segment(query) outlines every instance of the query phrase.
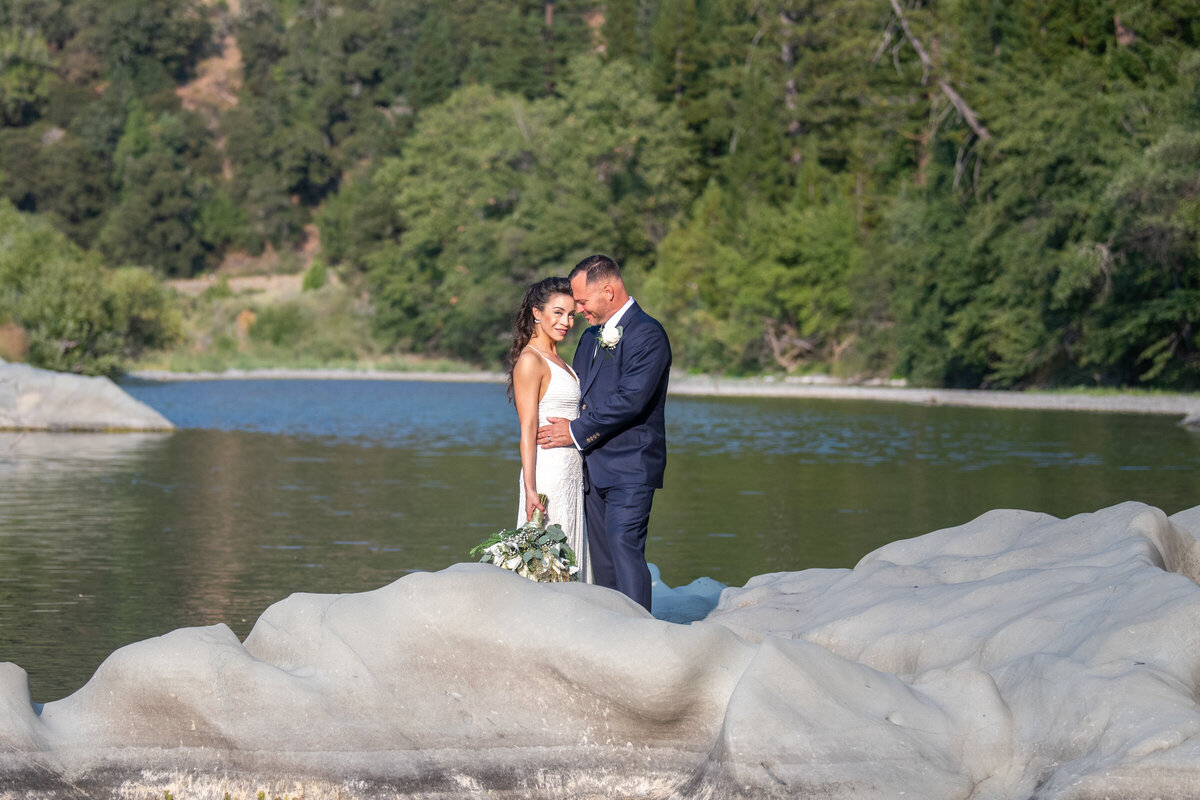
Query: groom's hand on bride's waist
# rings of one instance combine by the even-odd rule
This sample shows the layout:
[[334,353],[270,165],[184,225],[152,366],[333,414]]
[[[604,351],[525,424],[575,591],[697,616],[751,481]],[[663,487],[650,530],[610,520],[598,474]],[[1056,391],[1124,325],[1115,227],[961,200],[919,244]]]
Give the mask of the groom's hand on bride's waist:
[[570,431],[570,421],[564,418],[547,417],[548,424],[537,429],[537,445],[543,449],[568,446],[572,447],[576,446]]

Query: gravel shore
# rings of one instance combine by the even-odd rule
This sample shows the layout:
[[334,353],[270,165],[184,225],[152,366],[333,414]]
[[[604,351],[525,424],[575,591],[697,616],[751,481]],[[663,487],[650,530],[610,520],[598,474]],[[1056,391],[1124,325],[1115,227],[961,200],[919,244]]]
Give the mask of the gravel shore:
[[[1179,415],[1189,427],[1200,427],[1200,394],[1149,394],[1038,392],[910,388],[893,383],[882,385],[850,385],[817,378],[770,377],[732,378],[676,374],[671,377],[670,394],[694,396],[769,397],[883,401],[913,404],[1012,409],[1057,410]],[[273,379],[387,380],[466,382],[504,382],[505,375],[494,372],[436,372],[374,371],[343,369],[317,370],[267,369],[263,370],[229,370],[222,372],[179,373],[163,371],[133,371],[127,376],[133,380],[174,381]]]
[[1036,392],[913,388],[887,385],[867,386],[811,382],[788,378],[761,378],[727,379],[704,376],[672,377],[671,392],[682,395],[778,397],[884,401],[914,404],[1014,409],[1059,410],[1179,415],[1200,424],[1200,394],[1097,394],[1058,392]]

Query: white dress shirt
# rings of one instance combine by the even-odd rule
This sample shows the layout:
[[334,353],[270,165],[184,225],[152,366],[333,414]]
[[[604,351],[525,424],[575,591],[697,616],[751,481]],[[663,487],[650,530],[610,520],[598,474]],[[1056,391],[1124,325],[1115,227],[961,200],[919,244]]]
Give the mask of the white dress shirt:
[[621,319],[632,306],[634,303],[634,298],[630,297],[617,312],[604,323],[602,327],[603,331],[611,331],[618,327]]

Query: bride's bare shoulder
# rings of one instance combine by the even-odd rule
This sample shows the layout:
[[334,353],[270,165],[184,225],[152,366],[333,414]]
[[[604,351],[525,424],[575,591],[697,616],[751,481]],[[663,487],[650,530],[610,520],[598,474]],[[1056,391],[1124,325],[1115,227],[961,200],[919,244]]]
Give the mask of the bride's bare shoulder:
[[514,382],[525,380],[536,380],[549,373],[549,367],[544,358],[527,347],[520,353],[514,366],[513,373]]

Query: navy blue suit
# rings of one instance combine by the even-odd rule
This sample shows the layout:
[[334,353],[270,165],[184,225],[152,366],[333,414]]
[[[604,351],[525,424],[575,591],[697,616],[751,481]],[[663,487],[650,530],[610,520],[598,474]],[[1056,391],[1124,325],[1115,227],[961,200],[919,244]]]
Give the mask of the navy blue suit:
[[572,365],[580,380],[582,398],[580,416],[570,424],[572,435],[583,451],[588,486],[585,502],[590,556],[596,583],[621,591],[649,610],[651,577],[645,559],[645,542],[654,490],[662,487],[666,459],[665,404],[671,358],[670,343],[662,326],[634,303],[620,320],[621,338],[612,350],[598,345],[600,326],[590,327],[581,337]]

